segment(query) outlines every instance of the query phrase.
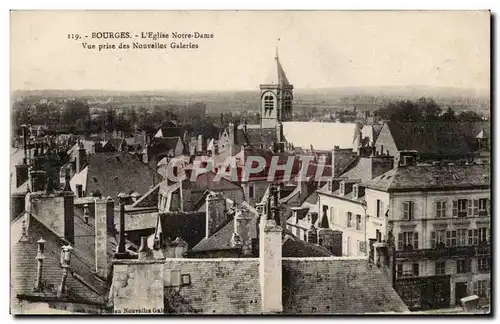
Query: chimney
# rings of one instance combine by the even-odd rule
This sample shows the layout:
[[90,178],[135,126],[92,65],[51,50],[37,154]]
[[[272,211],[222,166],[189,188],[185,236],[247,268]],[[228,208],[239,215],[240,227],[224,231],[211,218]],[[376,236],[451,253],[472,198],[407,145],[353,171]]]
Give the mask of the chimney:
[[373,179],[377,177],[394,168],[394,157],[389,155],[379,155],[373,156],[373,155],[370,157],[371,161],[371,179]]
[[234,233],[239,239],[241,245],[242,251],[243,256],[252,256],[252,239],[253,235],[251,235],[251,225],[253,217],[250,213],[247,208],[243,207],[244,208],[238,208],[235,215],[234,220]]
[[15,166],[16,168],[16,187],[19,187],[27,181],[29,177],[29,167],[26,162],[26,160],[24,157],[23,162],[24,163]]
[[172,242],[172,246],[174,247],[174,258],[183,258],[184,253],[187,252],[188,248],[188,244],[182,238],[178,237]]
[[35,286],[35,291],[40,293],[43,289],[42,277],[43,271],[43,260],[45,259],[44,252],[44,248],[46,241],[41,238],[37,241],[38,248],[38,252],[36,257],[37,261],[37,272]]
[[71,260],[71,251],[73,248],[69,245],[67,246],[63,246],[62,248],[61,255],[60,264],[63,270],[63,274],[62,276],[61,283],[58,287],[57,293],[57,297],[61,297],[63,293],[65,293],[67,288],[66,285],[67,278],[68,274],[68,270],[70,266]]
[[120,206],[120,226],[118,244],[117,251],[114,256],[117,259],[130,259],[131,257],[129,253],[127,252],[125,242],[125,204],[129,197],[124,193],[119,193],[118,198]]
[[197,152],[202,152],[203,150],[203,137],[200,133],[200,135],[198,135],[197,142]]
[[95,211],[94,215],[95,219],[95,259],[96,275],[103,279],[107,279],[109,274],[109,262],[107,253],[108,249],[107,242],[108,244],[108,233],[112,225],[114,230],[114,202],[110,197],[102,199],[98,198],[95,199]]
[[271,201],[276,193],[273,188],[270,193],[267,199],[267,208],[266,213],[261,218],[260,224],[259,247],[259,269],[261,293],[261,305],[263,313],[278,313],[283,311],[282,298],[282,228],[278,225],[273,217],[273,212],[276,207],[271,205]]
[[209,192],[206,198],[206,238],[207,238],[217,231],[224,223],[227,218],[226,213],[226,201],[222,194],[223,193]]
[[138,259],[145,260],[149,259],[153,259],[153,251],[149,248],[148,243],[148,236],[141,236],[141,244],[138,251]]

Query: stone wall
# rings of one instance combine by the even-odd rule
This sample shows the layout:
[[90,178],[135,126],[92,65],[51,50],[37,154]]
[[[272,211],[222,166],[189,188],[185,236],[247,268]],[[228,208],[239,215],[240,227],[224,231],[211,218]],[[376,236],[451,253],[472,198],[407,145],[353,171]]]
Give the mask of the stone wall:
[[147,260],[123,260],[119,261],[114,261],[113,266],[114,271],[113,276],[112,291],[113,309],[114,313],[121,314],[148,314],[163,313],[164,307],[163,261]]

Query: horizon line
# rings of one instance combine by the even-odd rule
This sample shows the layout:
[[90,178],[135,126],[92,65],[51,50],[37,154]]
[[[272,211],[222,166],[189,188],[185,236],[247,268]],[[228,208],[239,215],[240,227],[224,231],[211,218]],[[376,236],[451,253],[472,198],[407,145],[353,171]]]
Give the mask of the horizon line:
[[[259,91],[258,87],[254,88],[237,88],[215,89],[123,89],[87,88],[36,88],[26,89],[20,88],[9,91],[12,93],[18,91],[96,91],[119,92],[215,92],[226,91],[230,92],[243,91]],[[359,89],[382,88],[419,88],[450,89],[478,91],[492,91],[490,86],[482,88],[474,87],[444,86],[410,84],[408,85],[382,85],[360,86],[346,86],[314,87],[303,87],[305,88],[296,87],[293,89],[298,91],[305,90],[323,90],[344,89],[348,88]]]

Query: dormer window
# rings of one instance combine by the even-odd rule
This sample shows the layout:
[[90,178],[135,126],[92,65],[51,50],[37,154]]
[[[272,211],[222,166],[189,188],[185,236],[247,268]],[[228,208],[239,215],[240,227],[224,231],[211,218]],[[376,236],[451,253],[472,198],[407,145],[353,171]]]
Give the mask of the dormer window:
[[332,184],[332,180],[330,180],[328,181],[328,185],[327,189],[328,187],[328,192],[332,192],[332,188],[333,188]]
[[345,182],[341,182],[340,185],[340,195],[344,195],[345,191]]
[[356,183],[353,187],[353,192],[354,198],[357,198],[355,199],[359,198],[358,195],[358,186]]

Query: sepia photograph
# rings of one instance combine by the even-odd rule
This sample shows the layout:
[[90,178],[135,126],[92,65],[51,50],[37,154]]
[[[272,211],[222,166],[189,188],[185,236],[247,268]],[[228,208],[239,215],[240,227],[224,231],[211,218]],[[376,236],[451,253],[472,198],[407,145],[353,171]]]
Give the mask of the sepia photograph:
[[10,313],[14,315],[279,315],[283,316],[388,315],[492,315],[491,186],[492,129],[491,66],[492,13],[488,10],[424,11],[245,10],[207,11],[128,10],[10,10]]

